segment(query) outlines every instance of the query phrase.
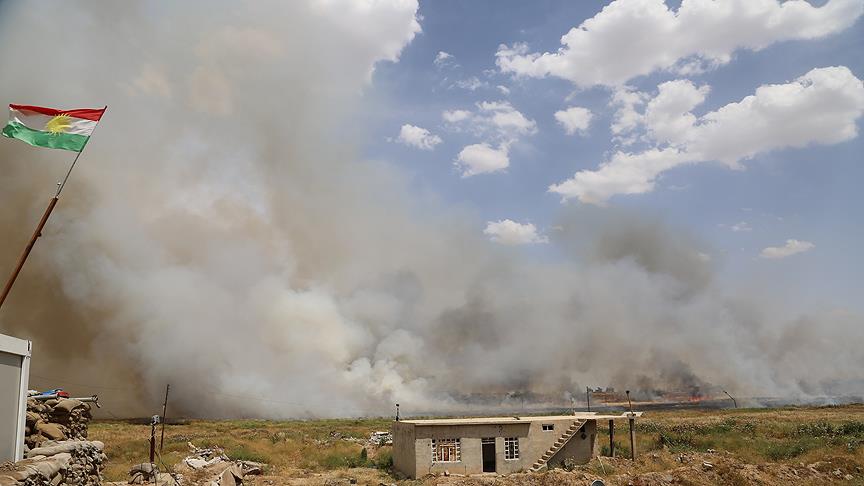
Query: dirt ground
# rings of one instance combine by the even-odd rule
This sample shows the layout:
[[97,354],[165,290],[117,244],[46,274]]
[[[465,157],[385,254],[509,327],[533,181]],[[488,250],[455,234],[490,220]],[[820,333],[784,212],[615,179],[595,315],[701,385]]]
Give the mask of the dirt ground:
[[[508,475],[436,476],[404,481],[390,473],[390,447],[368,444],[368,435],[377,430],[387,430],[390,421],[381,419],[298,421],[196,421],[167,427],[165,449],[161,456],[165,468],[183,469],[181,463],[190,442],[200,447],[221,447],[230,458],[268,463],[263,476],[246,476],[247,485],[310,485],[332,486],[354,484],[368,485],[431,486],[443,485],[498,486],[525,485],[531,486],[586,485],[599,478],[609,485],[657,486],[664,485],[738,485],[837,484],[864,485],[864,404],[835,407],[794,407],[778,409],[661,411],[647,413],[637,425],[637,461],[630,461],[626,434],[620,429],[615,445],[620,457],[606,457],[608,446],[604,429],[599,427],[594,459],[587,464],[540,473],[524,473]],[[96,422],[91,427],[91,438],[104,441],[109,458],[108,479],[121,481],[132,464],[146,462],[146,440],[150,427],[120,422]]]
[[[375,485],[421,485],[426,486],[449,485],[478,486],[553,486],[588,485],[595,480],[602,480],[607,485],[657,486],[690,485],[773,485],[864,484],[862,469],[854,462],[840,457],[814,463],[783,464],[779,463],[749,464],[740,462],[733,455],[721,452],[709,454],[705,453],[675,454],[663,451],[648,454],[638,459],[635,467],[628,459],[614,458],[601,458],[571,471],[557,470],[540,473],[522,473],[505,476],[483,475],[468,477],[429,477],[414,481],[397,481],[388,475],[372,469],[355,469],[335,472],[313,473],[302,471],[284,471],[281,475],[250,478],[249,484],[264,485],[288,485],[331,486],[352,484]],[[607,474],[598,474],[594,470],[606,468]],[[653,472],[643,472],[653,468],[661,469]]]

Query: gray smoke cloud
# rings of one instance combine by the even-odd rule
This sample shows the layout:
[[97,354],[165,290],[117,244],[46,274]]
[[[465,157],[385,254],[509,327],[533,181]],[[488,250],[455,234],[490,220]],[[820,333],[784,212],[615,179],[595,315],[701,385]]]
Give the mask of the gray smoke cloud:
[[[458,411],[467,395],[543,394],[560,397],[596,384],[647,390],[717,384],[744,394],[796,396],[822,393],[825,381],[858,378],[864,355],[854,344],[864,338],[862,316],[841,312],[791,316],[766,296],[742,297],[718,286],[705,244],[653,218],[601,209],[564,209],[552,241],[562,252],[557,262],[538,260],[492,244],[481,237],[483,223],[466,211],[411,192],[409,177],[392,164],[361,159],[354,150],[363,139],[363,113],[381,101],[362,96],[376,63],[393,61],[419,31],[416,0],[312,0],[292,2],[187,2],[159,5],[141,2],[78,2],[0,3],[0,100],[66,107],[110,106],[0,318],[3,331],[34,339],[33,386],[64,386],[75,393],[100,392],[113,414],[151,414],[158,408],[165,383],[171,382],[174,411],[199,416],[305,417],[388,414],[397,400],[408,411]],[[36,149],[6,139],[0,146],[3,175],[0,179],[0,271],[5,277],[69,161],[69,153]]]

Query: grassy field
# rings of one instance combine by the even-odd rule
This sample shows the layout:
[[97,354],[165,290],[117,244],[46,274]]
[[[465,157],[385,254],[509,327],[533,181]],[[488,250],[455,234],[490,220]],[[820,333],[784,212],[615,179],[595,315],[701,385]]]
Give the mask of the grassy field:
[[[864,484],[864,404],[835,407],[763,409],[660,411],[647,413],[637,424],[637,451],[641,459],[635,463],[619,458],[630,456],[626,426],[616,428],[617,460],[592,461],[578,470],[603,477],[614,485],[618,476],[628,478],[680,468],[683,457],[713,454],[727,467],[737,468],[741,465],[788,465],[800,468],[824,463],[837,465],[842,474],[834,476],[848,484]],[[386,482],[395,482],[386,472],[391,462],[389,447],[371,448],[365,456],[363,442],[375,430],[389,430],[388,419],[288,421],[196,421],[167,427],[162,461],[171,467],[188,454],[187,441],[199,447],[220,447],[232,458],[268,463],[267,478],[283,478],[288,485],[292,477],[339,477],[348,473]],[[106,475],[109,480],[124,480],[130,466],[147,460],[149,426],[115,421],[99,421],[90,426],[90,438],[105,442],[109,461]],[[596,451],[602,455],[608,454],[608,430],[599,425]],[[728,484],[751,484],[744,479],[738,480],[732,470]]]

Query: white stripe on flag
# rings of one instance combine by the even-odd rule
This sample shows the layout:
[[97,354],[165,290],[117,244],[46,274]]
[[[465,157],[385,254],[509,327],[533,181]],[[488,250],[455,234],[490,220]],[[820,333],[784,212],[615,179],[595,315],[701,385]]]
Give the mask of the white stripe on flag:
[[[46,126],[49,121],[55,117],[41,114],[26,114],[10,108],[10,121],[16,121],[32,129],[42,131],[47,131]],[[69,123],[71,126],[65,129],[62,133],[75,134],[90,136],[98,122],[91,120],[69,117]]]

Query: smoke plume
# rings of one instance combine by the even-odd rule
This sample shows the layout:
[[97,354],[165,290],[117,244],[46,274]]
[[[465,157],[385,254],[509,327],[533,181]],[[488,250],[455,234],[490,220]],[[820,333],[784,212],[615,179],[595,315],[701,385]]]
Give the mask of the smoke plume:
[[[825,380],[855,379],[864,364],[862,316],[840,312],[791,317],[768,298],[738,296],[719,287],[704,244],[661,222],[601,209],[561,210],[560,231],[550,237],[562,257],[551,263],[489,244],[475,215],[412,192],[409,178],[395,164],[362,160],[355,151],[363,138],[363,115],[373,101],[363,96],[377,63],[393,61],[420,30],[416,0],[306,0],[300,1],[143,3],[107,1],[0,3],[0,100],[49,106],[109,108],[0,317],[2,331],[34,340],[33,387],[64,386],[74,393],[100,392],[110,413],[130,415],[157,412],[165,383],[171,383],[174,412],[186,415],[288,417],[386,415],[397,400],[407,412],[457,410],[466,395],[528,393],[564,397],[589,385],[652,388],[718,384],[742,394],[797,396],[821,393]],[[7,140],[1,142],[0,275],[7,275],[70,160],[70,153],[36,149]]]

